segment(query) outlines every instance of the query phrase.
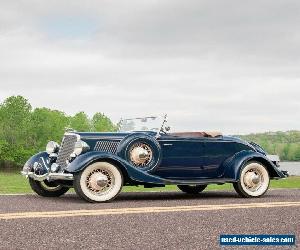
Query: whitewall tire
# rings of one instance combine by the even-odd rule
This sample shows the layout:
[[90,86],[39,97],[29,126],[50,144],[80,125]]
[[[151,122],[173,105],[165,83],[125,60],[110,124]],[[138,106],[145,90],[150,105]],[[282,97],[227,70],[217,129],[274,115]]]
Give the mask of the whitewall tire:
[[117,167],[110,163],[106,162],[97,162],[92,164],[87,167],[80,173],[74,176],[74,188],[77,194],[82,198],[90,202],[107,202],[113,200],[120,192],[122,188],[123,184],[123,177],[121,171]]
[[260,197],[266,193],[269,187],[270,179],[269,174],[265,166],[258,162],[252,161],[248,163],[241,169],[239,181],[233,184],[234,188],[239,195],[243,197],[251,198]]

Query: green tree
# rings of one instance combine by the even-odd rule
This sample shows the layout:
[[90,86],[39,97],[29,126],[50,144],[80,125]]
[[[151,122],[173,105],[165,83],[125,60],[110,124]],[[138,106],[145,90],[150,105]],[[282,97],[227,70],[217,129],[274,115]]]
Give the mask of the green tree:
[[287,160],[288,158],[291,145],[290,143],[286,144],[285,144],[282,150],[282,152],[281,156],[282,160]]
[[70,124],[71,128],[76,130],[79,131],[91,131],[91,126],[90,121],[87,115],[83,112],[78,112],[80,113],[75,114],[75,116],[70,118]]
[[[0,160],[2,160],[6,158],[5,152],[7,151],[8,144],[5,140],[1,139],[0,140]],[[13,160],[12,158],[11,160]]]
[[70,118],[65,115],[65,113],[55,110],[51,110],[47,108],[36,108],[32,114],[32,121],[31,128],[32,132],[31,143],[35,148],[36,150],[40,150],[44,149],[45,145],[46,145],[47,141],[52,140],[56,141],[60,143],[66,128],[70,122]]
[[295,152],[295,159],[296,161],[300,161],[300,146],[299,144]]
[[92,121],[92,126],[94,131],[103,132],[107,132],[116,131],[117,128],[108,117],[101,113],[97,113],[93,116]]
[[0,127],[1,153],[1,157],[5,160],[9,161],[13,161],[18,164],[22,163],[32,152],[32,148],[28,146],[27,139],[30,132],[31,112],[32,108],[27,99],[21,96],[12,96],[7,98],[0,107]]
[[39,151],[45,150],[46,141],[52,140],[57,141],[59,144],[67,127],[71,127],[79,131],[115,131],[116,127],[107,116],[101,113],[96,113],[91,120],[88,117],[83,111],[69,117],[63,112],[46,108],[37,108],[33,110],[28,100],[21,96],[11,96],[4,101],[0,106],[0,166],[3,161],[5,165],[18,164],[24,164],[29,157]]
[[270,154],[279,154],[282,160],[296,161],[297,148],[300,147],[300,131],[298,131],[292,130],[294,131],[280,132],[270,132],[254,134],[239,136],[242,138],[249,141],[253,141],[260,145]]

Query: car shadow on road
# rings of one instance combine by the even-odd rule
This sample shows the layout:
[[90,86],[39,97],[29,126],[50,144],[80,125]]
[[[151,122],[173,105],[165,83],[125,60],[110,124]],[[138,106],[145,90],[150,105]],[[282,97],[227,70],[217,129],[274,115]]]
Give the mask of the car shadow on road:
[[[186,205],[200,202],[204,204],[243,203],[274,201],[274,196],[276,201],[281,200],[286,200],[286,192],[282,191],[275,191],[269,192],[259,199],[255,198],[249,199],[242,198],[233,191],[205,191],[196,195],[191,195],[180,192],[126,192],[120,193],[116,199],[110,202],[104,203],[89,203],[82,199],[73,192],[68,193],[60,197],[53,198],[45,197],[41,197],[37,195],[29,195],[23,196],[25,200],[24,202],[34,203],[34,206],[45,206],[68,209],[106,208],[120,207],[141,205],[144,206],[150,206],[158,204],[161,205],[168,205],[181,204]],[[15,200],[20,198],[20,196],[11,196],[10,199]]]
[[[173,201],[186,200],[184,201],[193,200],[223,200],[227,198],[239,200],[245,200],[237,195],[234,191],[209,191],[198,194],[188,194],[177,192],[124,192],[120,194],[117,198],[109,203],[125,203],[137,201]],[[49,198],[54,201],[62,203],[66,202],[71,203],[69,202],[76,203],[86,203],[86,201],[77,196],[75,193],[71,193],[58,198]],[[43,200],[45,198],[39,197]]]
[[115,201],[120,201],[139,200],[185,200],[206,199],[223,199],[227,197],[228,198],[238,198],[237,194],[234,193],[236,192],[223,192],[225,191],[217,192],[208,191],[203,193],[195,194],[188,194],[177,192],[144,192],[136,193],[138,192],[126,193],[122,193],[117,197]]

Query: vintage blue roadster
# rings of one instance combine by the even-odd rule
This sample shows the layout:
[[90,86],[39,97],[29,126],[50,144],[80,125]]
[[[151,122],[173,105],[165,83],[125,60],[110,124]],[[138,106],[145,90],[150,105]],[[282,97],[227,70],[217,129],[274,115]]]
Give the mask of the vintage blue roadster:
[[78,195],[89,202],[106,202],[115,198],[120,192],[124,185],[143,185],[147,187],[161,187],[167,185],[177,185],[180,190],[189,194],[197,194],[205,189],[208,184],[217,184],[232,183],[238,194],[243,197],[260,197],[268,190],[270,179],[277,179],[287,177],[287,172],[279,170],[279,156],[268,156],[260,146],[251,142],[247,142],[235,137],[224,136],[220,133],[212,132],[188,132],[170,133],[166,123],[166,116],[164,117],[147,117],[121,120],[119,132],[109,133],[98,133],[69,131],[64,134],[61,144],[51,141],[47,144],[45,152],[40,152],[29,159],[24,166],[22,174],[29,178],[30,185],[34,192],[44,197],[54,197],[62,195],[73,187]]

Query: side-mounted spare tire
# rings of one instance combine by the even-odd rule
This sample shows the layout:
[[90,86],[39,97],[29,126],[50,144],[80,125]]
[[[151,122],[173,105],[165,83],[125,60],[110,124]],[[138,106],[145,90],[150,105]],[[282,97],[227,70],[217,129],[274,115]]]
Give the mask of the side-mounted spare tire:
[[149,135],[138,133],[139,134],[134,134],[127,137],[121,142],[118,148],[118,155],[137,168],[142,170],[149,171],[154,169],[160,164],[162,157],[161,148],[155,137]]

